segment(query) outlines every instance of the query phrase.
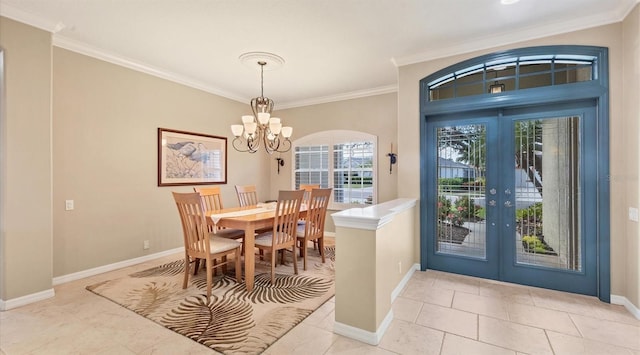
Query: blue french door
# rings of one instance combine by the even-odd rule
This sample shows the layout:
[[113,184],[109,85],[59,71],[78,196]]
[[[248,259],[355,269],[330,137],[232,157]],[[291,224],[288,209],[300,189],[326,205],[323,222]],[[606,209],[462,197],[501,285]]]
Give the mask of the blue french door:
[[516,283],[591,295],[597,295],[597,198],[598,194],[597,171],[597,124],[595,100],[522,108],[486,110],[426,117],[426,174],[427,202],[426,206],[427,268]]

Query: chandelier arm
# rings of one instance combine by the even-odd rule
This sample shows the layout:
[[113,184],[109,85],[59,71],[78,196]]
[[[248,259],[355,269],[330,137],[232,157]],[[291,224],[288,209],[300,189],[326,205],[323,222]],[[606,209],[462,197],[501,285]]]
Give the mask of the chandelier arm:
[[272,141],[268,139],[268,135],[270,134],[270,130],[267,129],[264,133],[263,138],[264,147],[266,151],[270,154],[271,154],[276,151],[277,151],[277,146],[276,146],[275,150],[273,146],[274,146],[273,142],[277,141],[278,137],[275,137],[273,141]]
[[285,146],[286,148],[285,150],[278,150],[279,154],[280,153],[288,152],[291,148],[292,145],[290,140],[289,138],[285,138],[282,143],[283,149],[284,149]]
[[261,131],[257,131],[256,134],[257,136],[253,138],[249,139],[247,139],[247,145],[249,152],[254,153],[258,151],[260,146],[260,141],[261,137],[259,136],[263,133]]
[[241,152],[249,152],[249,150],[247,149],[242,149],[242,148],[245,143],[243,139],[239,137],[235,137],[232,142],[232,145],[235,150]]
[[[247,139],[246,141],[240,137],[235,137],[232,142],[232,145],[235,150],[241,152],[245,152],[254,153],[258,151],[259,145],[259,140],[256,145],[254,139]],[[246,149],[242,148],[246,145]]]

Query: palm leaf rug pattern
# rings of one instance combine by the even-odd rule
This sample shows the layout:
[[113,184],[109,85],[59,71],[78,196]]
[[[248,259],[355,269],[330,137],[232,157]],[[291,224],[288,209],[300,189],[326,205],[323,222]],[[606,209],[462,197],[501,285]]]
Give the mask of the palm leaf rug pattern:
[[189,286],[183,290],[184,260],[178,260],[119,278],[87,286],[87,290],[110,300],[173,331],[224,354],[260,354],[334,295],[335,262],[335,246],[326,246],[326,264],[321,262],[318,251],[308,248],[308,271],[302,270],[302,261],[299,257],[299,275],[293,274],[293,264],[277,265],[274,285],[270,285],[269,266],[268,262],[256,260],[256,272],[254,289],[249,293],[243,283],[238,284],[234,277],[235,273],[232,266],[224,275],[214,276],[211,301],[206,302],[206,276],[203,268],[195,275],[190,275]]

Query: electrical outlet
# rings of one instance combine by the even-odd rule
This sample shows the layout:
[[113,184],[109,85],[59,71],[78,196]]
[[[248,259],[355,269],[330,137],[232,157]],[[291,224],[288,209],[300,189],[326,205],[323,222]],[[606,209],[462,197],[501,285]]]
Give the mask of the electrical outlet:
[[638,208],[629,207],[628,211],[629,219],[629,220],[637,222],[639,221],[639,212]]
[[70,210],[74,210],[74,200],[65,200],[65,210],[70,211]]
[[145,249],[145,250],[150,248],[150,244],[149,240],[144,240],[143,245],[143,249]]

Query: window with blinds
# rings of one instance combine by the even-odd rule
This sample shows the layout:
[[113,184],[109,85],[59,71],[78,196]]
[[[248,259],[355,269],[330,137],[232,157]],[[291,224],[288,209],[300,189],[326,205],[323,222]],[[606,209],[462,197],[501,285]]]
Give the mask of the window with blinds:
[[352,142],[337,144],[333,145],[333,175],[334,201],[338,203],[353,204],[372,204],[373,200],[373,143],[365,141],[363,142]]
[[320,184],[321,188],[333,187],[333,197],[330,207],[335,209],[352,207],[354,205],[369,205],[377,203],[376,192],[376,137],[365,133],[353,131],[326,131],[313,134],[299,139],[294,142],[293,157],[295,164],[293,171],[294,188],[299,189],[301,184]]
[[319,184],[323,188],[327,188],[329,185],[329,167],[328,163],[329,149],[329,145],[311,145],[309,146],[301,146],[295,148],[295,169],[294,173],[295,177],[295,189],[299,189],[301,184]]

